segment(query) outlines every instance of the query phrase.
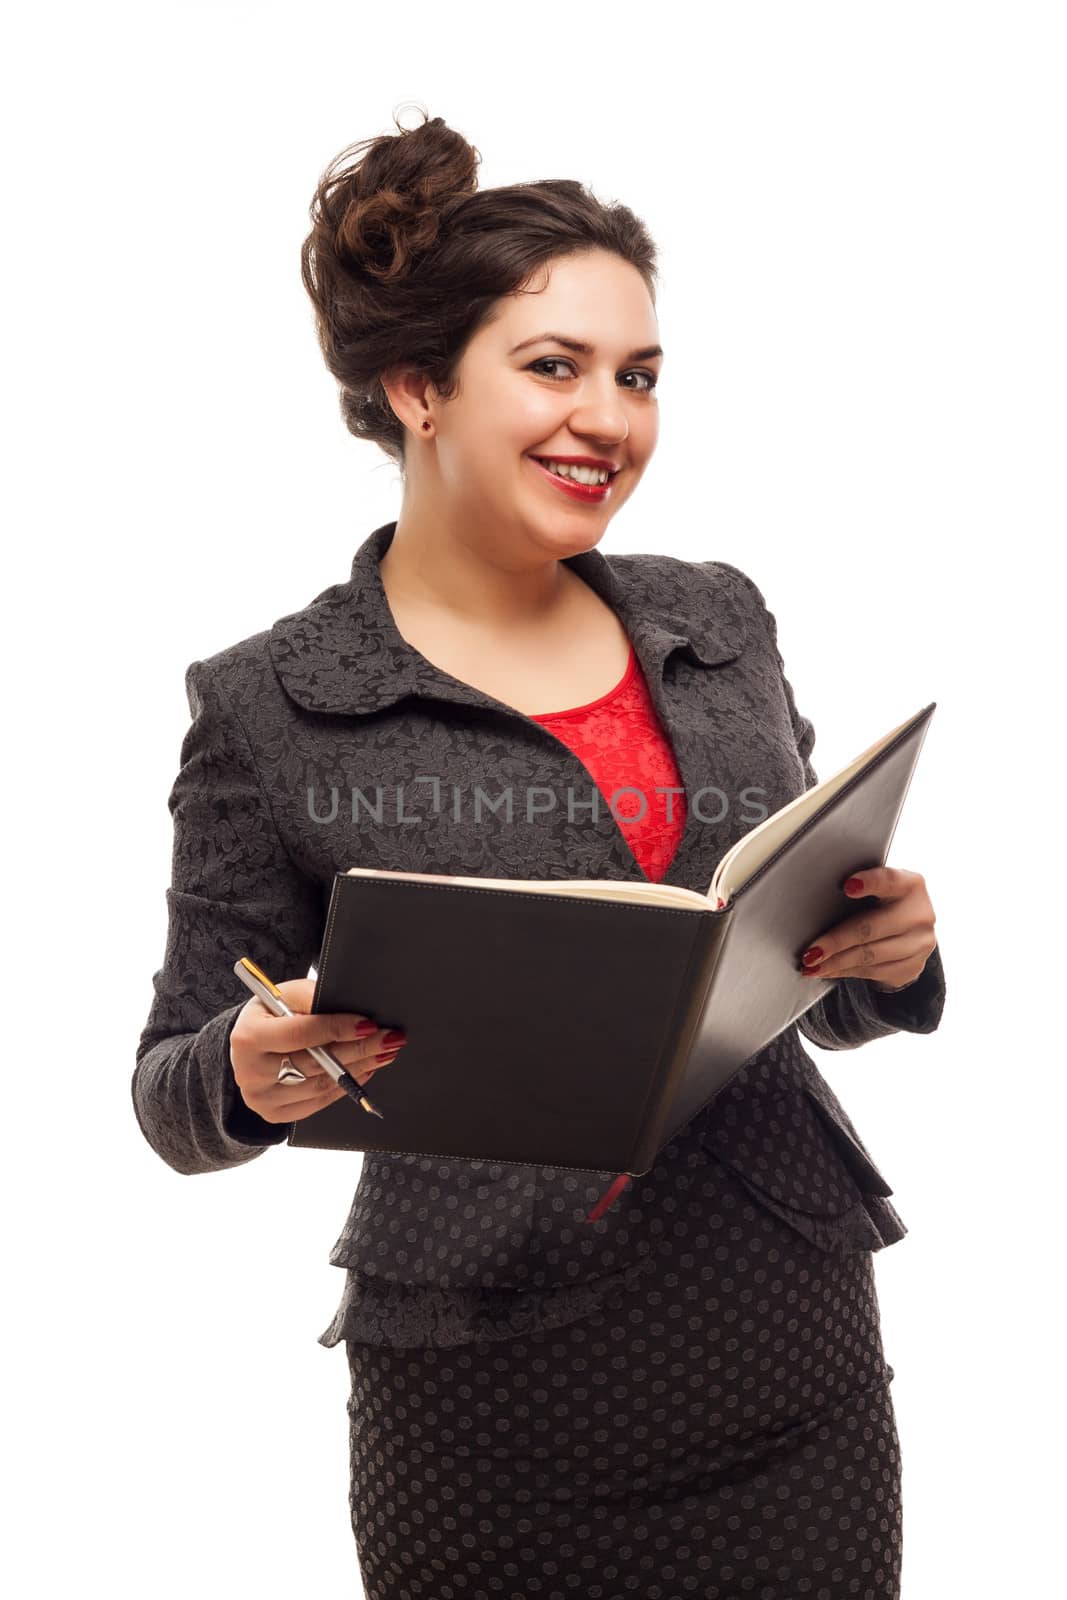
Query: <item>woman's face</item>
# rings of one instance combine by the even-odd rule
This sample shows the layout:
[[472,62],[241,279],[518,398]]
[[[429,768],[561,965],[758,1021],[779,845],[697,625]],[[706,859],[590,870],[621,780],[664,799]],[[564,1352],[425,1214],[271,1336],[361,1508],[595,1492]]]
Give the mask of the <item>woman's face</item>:
[[[658,404],[655,388],[662,363],[655,310],[639,271],[614,254],[599,250],[549,263],[530,290],[503,298],[469,344],[459,368],[459,390],[453,401],[441,403],[431,387],[426,396],[434,423],[433,442],[407,441],[407,472],[419,496],[424,485],[434,505],[469,531],[476,529],[497,541],[504,532],[555,553],[588,549],[598,542],[610,520],[634,491],[654,451],[658,436]],[[595,457],[619,468],[605,494],[574,496],[533,457]],[[405,419],[417,436],[423,412],[410,411]]]

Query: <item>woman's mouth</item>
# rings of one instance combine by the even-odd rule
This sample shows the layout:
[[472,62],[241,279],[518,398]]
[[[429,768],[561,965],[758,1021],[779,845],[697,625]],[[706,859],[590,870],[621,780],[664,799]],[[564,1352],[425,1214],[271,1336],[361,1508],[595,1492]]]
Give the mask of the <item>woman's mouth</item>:
[[616,474],[611,475],[604,483],[585,484],[552,471],[543,460],[533,456],[527,457],[537,469],[539,473],[559,490],[584,503],[601,504],[610,496]]

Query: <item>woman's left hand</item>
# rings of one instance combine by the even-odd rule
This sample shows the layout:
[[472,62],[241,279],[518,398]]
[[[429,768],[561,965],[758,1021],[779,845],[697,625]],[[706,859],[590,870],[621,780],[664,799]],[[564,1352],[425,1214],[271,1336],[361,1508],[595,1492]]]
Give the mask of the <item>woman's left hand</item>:
[[873,909],[866,908],[822,933],[802,956],[803,972],[823,978],[860,977],[882,992],[896,992],[917,980],[936,944],[935,915],[922,874],[900,868],[882,867],[867,869],[847,879],[843,887],[847,895],[877,897],[883,904]]

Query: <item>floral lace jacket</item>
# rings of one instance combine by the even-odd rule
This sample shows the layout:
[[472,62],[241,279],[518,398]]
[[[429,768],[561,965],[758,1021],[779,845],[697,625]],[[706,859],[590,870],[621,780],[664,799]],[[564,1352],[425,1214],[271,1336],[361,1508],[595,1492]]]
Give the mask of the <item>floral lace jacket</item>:
[[[241,1165],[287,1139],[288,1126],[267,1123],[243,1103],[229,1061],[229,1033],[248,996],[231,969],[244,953],[278,980],[305,976],[318,955],[333,876],[353,864],[485,876],[645,879],[610,806],[595,806],[590,771],[548,727],[435,667],[398,633],[377,568],[397,525],[379,526],[356,551],[350,577],[264,631],[189,666],[186,680],[191,716],[169,802],[175,838],[165,954],[137,1051],[131,1091],[138,1123],[151,1146],[176,1172],[195,1175]],[[368,1152],[346,1222],[328,1258],[346,1271],[345,1293],[321,1344],[349,1338],[396,1345],[450,1345],[560,1326],[590,1313],[653,1267],[656,1241],[695,1163],[725,1166],[763,1206],[826,1250],[881,1249],[907,1232],[887,1197],[893,1193],[801,1041],[847,1050],[900,1030],[928,1034],[939,1026],[946,991],[939,948],[918,979],[900,992],[881,992],[857,977],[813,986],[819,998],[662,1151],[655,1166],[592,1225],[584,1219],[615,1175]],[[593,548],[565,562],[613,608],[628,631],[686,791],[686,826],[662,882],[705,892],[721,855],[757,821],[814,784],[812,723],[799,714],[777,645],[776,622],[755,582],[733,566],[656,554],[605,555]],[[476,790],[513,790],[511,813],[474,803]],[[702,789],[714,790],[716,804],[693,804]]]

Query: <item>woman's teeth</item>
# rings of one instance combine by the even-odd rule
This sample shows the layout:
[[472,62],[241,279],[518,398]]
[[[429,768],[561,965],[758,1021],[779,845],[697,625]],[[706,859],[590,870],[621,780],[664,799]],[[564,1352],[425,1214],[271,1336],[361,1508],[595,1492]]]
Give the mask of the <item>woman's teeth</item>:
[[606,469],[602,469],[557,462],[543,458],[535,458],[557,475],[572,478],[577,482],[589,485],[605,483],[611,475]]

